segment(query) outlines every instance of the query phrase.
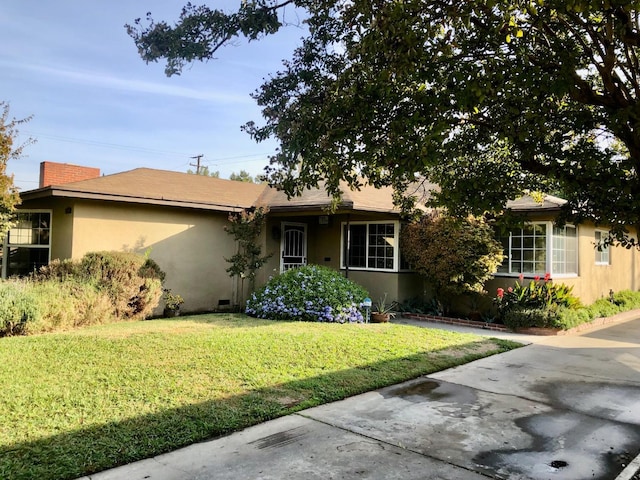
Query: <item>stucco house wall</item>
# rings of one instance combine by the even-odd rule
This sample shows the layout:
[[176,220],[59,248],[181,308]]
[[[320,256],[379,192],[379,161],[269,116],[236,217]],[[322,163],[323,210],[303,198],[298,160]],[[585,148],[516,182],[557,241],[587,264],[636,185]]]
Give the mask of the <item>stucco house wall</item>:
[[[217,308],[219,300],[228,300],[233,305],[237,293],[236,282],[224,271],[230,265],[224,260],[234,255],[236,246],[233,238],[224,232],[224,226],[228,223],[226,214],[219,212],[203,211],[97,201],[58,200],[48,203],[49,208],[53,207],[51,259],[79,258],[91,251],[130,251],[142,254],[148,252],[166,274],[165,286],[184,297],[185,303],[182,309],[186,312],[209,311]],[[41,207],[43,202],[25,202],[21,209],[32,209]],[[161,313],[161,305],[156,313]]]
[[73,258],[78,258],[90,251],[101,250],[132,251],[142,254],[146,252],[157,262],[166,274],[165,286],[184,297],[185,303],[181,308],[186,312],[213,310],[220,300],[234,300],[234,282],[224,270],[230,265],[224,260],[235,253],[235,241],[223,230],[227,220],[226,214],[154,207],[119,205],[107,205],[95,203],[80,203],[74,207],[74,225]]
[[608,298],[610,291],[618,291],[627,289],[636,290],[640,289],[640,255],[636,248],[627,249],[619,246],[609,248],[609,254],[610,260],[608,265],[595,264],[595,235],[596,227],[592,224],[583,224],[578,226],[579,242],[579,278],[562,279],[568,285],[573,285],[575,293],[586,303],[591,303],[600,298]]

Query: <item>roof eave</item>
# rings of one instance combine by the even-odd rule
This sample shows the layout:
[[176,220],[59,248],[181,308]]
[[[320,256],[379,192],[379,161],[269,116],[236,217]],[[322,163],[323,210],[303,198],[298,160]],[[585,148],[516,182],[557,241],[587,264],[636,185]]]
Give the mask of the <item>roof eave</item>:
[[227,205],[205,202],[194,202],[177,200],[130,196],[78,191],[53,187],[45,187],[47,188],[30,191],[25,195],[21,195],[22,201],[34,200],[51,197],[80,199],[87,200],[95,200],[130,203],[163,206],[179,207],[226,212],[240,212],[251,206],[249,205],[245,206],[237,205]]

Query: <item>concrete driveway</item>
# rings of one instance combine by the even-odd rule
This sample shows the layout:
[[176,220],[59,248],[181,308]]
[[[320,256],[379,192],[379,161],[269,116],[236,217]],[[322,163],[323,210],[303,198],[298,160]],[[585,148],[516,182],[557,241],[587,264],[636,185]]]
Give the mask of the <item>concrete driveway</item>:
[[299,479],[631,479],[640,462],[637,457],[640,451],[640,317],[574,336],[550,337],[526,337],[535,343],[519,349],[404,383],[304,411],[250,428],[232,435],[91,476],[91,480]]

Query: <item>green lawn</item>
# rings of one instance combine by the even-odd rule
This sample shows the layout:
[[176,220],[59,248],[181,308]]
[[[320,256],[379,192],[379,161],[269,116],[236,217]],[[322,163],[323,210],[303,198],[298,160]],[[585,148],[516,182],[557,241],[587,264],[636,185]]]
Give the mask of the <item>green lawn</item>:
[[0,339],[0,479],[69,479],[161,453],[204,439],[214,437],[299,410],[402,381],[516,347],[514,343],[449,332],[390,324],[348,325],[260,321],[240,315],[203,315],[176,319],[114,324],[55,334]]

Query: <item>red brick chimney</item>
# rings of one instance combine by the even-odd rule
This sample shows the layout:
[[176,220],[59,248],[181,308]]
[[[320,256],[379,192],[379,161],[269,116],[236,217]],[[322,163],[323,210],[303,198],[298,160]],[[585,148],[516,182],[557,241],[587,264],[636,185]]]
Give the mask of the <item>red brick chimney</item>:
[[40,163],[40,177],[39,188],[53,185],[57,185],[100,177],[100,169],[97,168],[66,164],[45,161]]

